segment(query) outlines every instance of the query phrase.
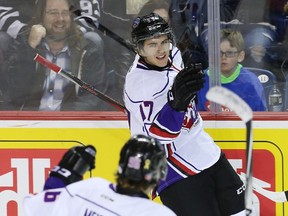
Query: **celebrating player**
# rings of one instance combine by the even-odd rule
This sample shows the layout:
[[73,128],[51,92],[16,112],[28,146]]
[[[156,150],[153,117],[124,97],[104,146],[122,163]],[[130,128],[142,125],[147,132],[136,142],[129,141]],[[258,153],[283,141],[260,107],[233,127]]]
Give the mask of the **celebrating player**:
[[[68,172],[81,173],[86,170],[91,168],[91,152],[93,156],[93,149],[89,149],[88,158],[84,157],[78,157],[71,151],[65,154],[58,167],[54,169],[54,181],[57,177],[70,185],[63,188],[59,188],[46,190],[34,196],[29,196],[24,199],[24,208],[27,216],[41,215],[66,216],[93,215],[113,216],[117,215],[128,216],[134,215],[141,216],[157,216],[161,215],[170,216],[176,216],[170,209],[165,206],[149,200],[148,195],[158,182],[165,179],[167,174],[167,165],[164,151],[161,144],[155,139],[142,135],[135,135],[128,140],[123,147],[120,153],[119,167],[117,173],[116,185],[102,178],[92,178],[74,183],[70,184],[68,183],[75,178],[71,178],[67,181],[65,177]],[[74,164],[72,167],[67,164]],[[62,170],[60,173],[56,170]]]
[[167,22],[154,13],[135,19],[132,28],[132,38],[137,54],[134,61],[126,77],[124,96],[125,106],[127,110],[131,134],[145,134],[158,139],[164,145],[168,163],[168,174],[165,181],[161,181],[155,193],[160,195],[161,201],[179,216],[202,216],[245,215],[245,209],[243,183],[221,150],[203,128],[203,121],[195,107],[195,94],[203,87],[204,77],[199,64],[189,65],[184,68],[179,67],[179,50],[174,47],[173,33]]

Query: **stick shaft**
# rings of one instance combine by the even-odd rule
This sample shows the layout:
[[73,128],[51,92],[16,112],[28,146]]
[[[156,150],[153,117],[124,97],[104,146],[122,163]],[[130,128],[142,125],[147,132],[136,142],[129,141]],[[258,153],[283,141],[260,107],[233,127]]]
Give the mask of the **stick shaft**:
[[93,86],[76,77],[65,71],[60,67],[57,65],[49,61],[42,56],[38,54],[37,54],[34,59],[36,61],[46,67],[57,73],[62,76],[66,78],[87,91],[113,106],[119,110],[123,112],[125,112],[125,107],[121,104],[103,93],[97,89]]
[[251,109],[247,103],[235,93],[228,89],[220,86],[211,87],[206,96],[208,100],[212,101],[228,108],[233,111],[245,122],[246,126],[246,173],[247,171],[246,178],[245,203],[246,209],[246,215],[250,215],[252,211],[252,196],[253,192],[252,185],[253,184],[252,179],[252,152],[253,148],[252,131],[252,125],[253,113]]
[[135,51],[132,46],[127,43],[126,40],[125,40],[115,33],[113,32],[109,29],[100,23],[99,22],[99,26],[98,29],[104,34],[106,34],[112,38],[126,48],[130,51],[132,51],[134,53]]
[[252,119],[247,122],[246,123],[246,183],[245,196],[246,208],[251,214],[252,210],[252,204],[253,190],[252,181],[253,175],[252,171],[253,149],[252,130]]

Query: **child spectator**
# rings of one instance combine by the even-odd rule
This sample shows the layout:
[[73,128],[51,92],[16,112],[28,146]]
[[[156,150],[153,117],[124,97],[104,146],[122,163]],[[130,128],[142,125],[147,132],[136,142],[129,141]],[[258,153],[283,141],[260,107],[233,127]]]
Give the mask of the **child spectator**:
[[[245,56],[244,47],[244,41],[242,35],[239,31],[234,31],[230,29],[222,29],[221,32],[220,44],[221,60],[221,82],[222,86],[227,88],[239,95],[250,106],[253,111],[266,111],[267,109],[266,100],[263,86],[262,85],[256,75],[244,68],[240,63],[244,60]],[[210,102],[206,98],[206,94],[209,89],[209,76],[211,72],[209,69],[205,71],[205,75],[206,81],[204,87],[199,91],[198,96],[198,102],[197,106],[198,110],[202,111],[206,111],[210,110]],[[225,107],[223,111],[229,111]]]

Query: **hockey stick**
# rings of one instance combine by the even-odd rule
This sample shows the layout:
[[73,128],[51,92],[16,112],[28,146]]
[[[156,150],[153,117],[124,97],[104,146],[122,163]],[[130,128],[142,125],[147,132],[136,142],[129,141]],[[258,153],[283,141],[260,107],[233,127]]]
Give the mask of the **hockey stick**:
[[93,17],[88,15],[83,15],[76,17],[75,21],[76,20],[83,19],[89,24],[91,24],[99,30],[105,35],[107,35],[119,43],[130,51],[135,52],[132,45],[129,44],[121,37],[106,27],[100,23],[98,24],[98,28],[96,25]]
[[[261,187],[255,183],[254,184],[254,179],[253,182],[252,186],[253,190],[257,192],[267,198],[274,202],[280,203],[287,202],[288,200],[288,191],[282,191],[278,192],[272,191],[267,190]],[[245,182],[245,178],[242,174],[240,175],[239,175],[242,181]]]
[[82,19],[83,19],[89,24],[101,31],[104,35],[108,35],[108,36],[116,41],[126,48],[130,51],[135,52],[135,51],[132,45],[131,45],[124,39],[109,29],[99,22],[97,20],[95,17],[85,14],[82,14],[82,10],[81,9],[77,9],[71,8],[71,12],[76,16],[74,20],[76,21]]
[[60,75],[66,78],[87,91],[113,106],[117,109],[123,112],[125,112],[125,107],[121,104],[103,93],[91,85],[87,83],[65,71],[60,67],[57,65],[49,61],[42,56],[38,54],[35,55],[34,60],[46,67],[50,69]]
[[246,126],[246,180],[245,199],[246,211],[249,216],[252,211],[252,195],[253,191],[252,186],[252,151],[253,147],[252,134],[252,123],[253,113],[249,105],[233,92],[223,87],[219,86],[211,87],[206,96],[208,100],[219,104],[228,108],[233,111],[245,122]]

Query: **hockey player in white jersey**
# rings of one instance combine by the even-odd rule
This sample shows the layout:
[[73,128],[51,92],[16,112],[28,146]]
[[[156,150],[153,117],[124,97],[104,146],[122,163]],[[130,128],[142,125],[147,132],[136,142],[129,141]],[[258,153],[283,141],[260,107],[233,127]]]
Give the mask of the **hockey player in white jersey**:
[[135,18],[132,28],[132,41],[137,53],[134,62],[126,76],[124,92],[124,100],[127,111],[131,134],[145,134],[158,139],[163,145],[166,152],[168,164],[168,174],[165,181],[160,182],[155,194],[160,196],[161,201],[179,216],[208,216],[245,215],[244,193],[243,191],[244,185],[220,149],[203,129],[203,121],[195,106],[197,92],[203,87],[204,77],[200,65],[196,64],[185,65],[185,68],[175,59],[179,57],[179,50],[174,47],[174,37],[170,26],[158,15],[152,13],[145,16]]
[[41,215],[42,216],[86,216],[91,215],[96,216],[135,216],[157,216],[161,215],[170,216],[176,216],[170,209],[163,205],[155,202],[149,199],[149,194],[158,182],[165,179],[167,172],[167,165],[165,157],[165,153],[161,144],[156,139],[148,137],[144,135],[137,135],[130,138],[123,147],[120,153],[119,165],[116,176],[116,185],[102,178],[91,178],[86,180],[78,181],[63,188],[59,188],[46,190],[34,196],[29,196],[24,199],[24,209],[27,216]]

